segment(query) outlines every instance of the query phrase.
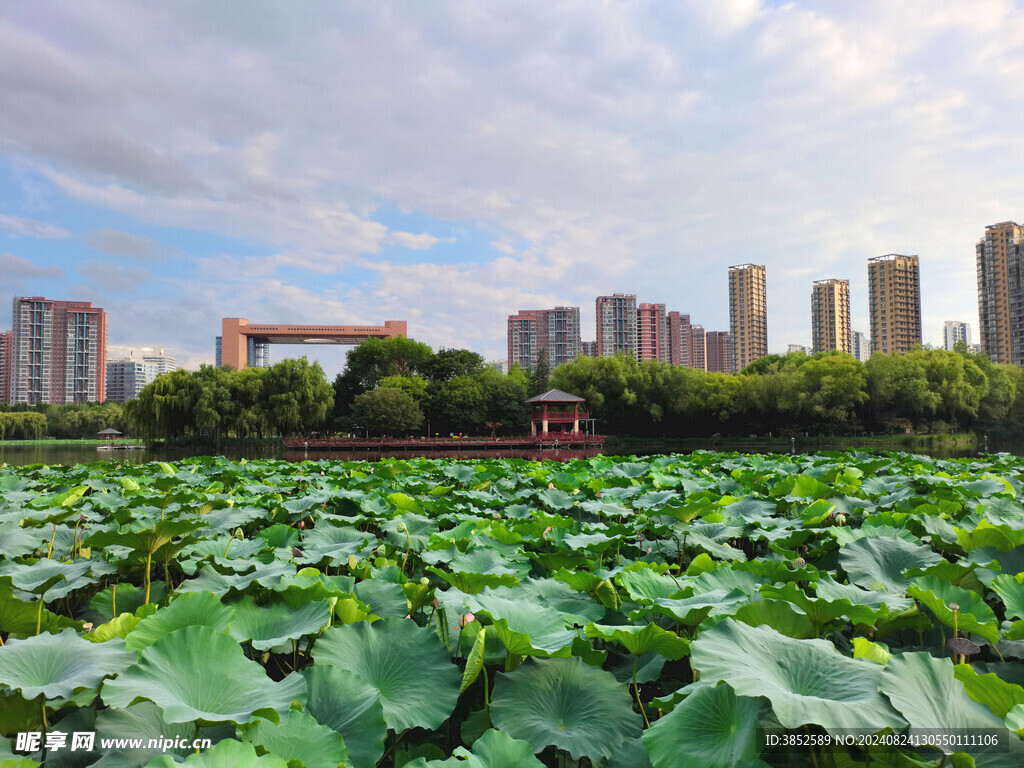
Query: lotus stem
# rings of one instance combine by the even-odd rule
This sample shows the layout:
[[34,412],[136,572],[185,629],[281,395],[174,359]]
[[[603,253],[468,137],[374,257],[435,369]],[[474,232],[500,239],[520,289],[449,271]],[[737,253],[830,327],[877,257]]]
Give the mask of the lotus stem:
[[52,559],[53,551],[53,547],[58,526],[54,523],[53,532],[48,549],[48,559]]
[[48,723],[46,715],[46,701],[44,697],[41,703],[41,710],[43,729],[44,732],[48,731]]
[[39,635],[41,632],[41,619],[43,607],[43,597],[41,594],[38,601],[37,623],[36,628],[36,635]]
[[950,603],[949,607],[953,614],[954,622],[954,638],[958,637],[958,619],[959,605],[956,603]]
[[[813,745],[809,750],[812,762],[815,768],[819,768],[817,757],[814,750]],[[809,727],[805,723],[804,728],[805,732],[810,736],[810,731]]]
[[406,535],[407,543],[407,547],[401,570],[403,576],[405,575],[405,571],[411,550],[411,537],[407,526],[404,522],[400,524]]
[[650,723],[639,695],[638,685],[636,678],[639,656],[634,656],[634,663],[632,673],[632,681],[635,697],[645,724],[645,728],[650,728]]
[[150,573],[152,561],[152,554],[150,551],[147,555],[147,559],[145,575],[145,604],[150,603],[151,581],[151,575]]
[[484,694],[485,710],[488,716],[488,720],[490,721],[489,714],[489,681],[486,664],[482,665],[482,670],[484,678]]

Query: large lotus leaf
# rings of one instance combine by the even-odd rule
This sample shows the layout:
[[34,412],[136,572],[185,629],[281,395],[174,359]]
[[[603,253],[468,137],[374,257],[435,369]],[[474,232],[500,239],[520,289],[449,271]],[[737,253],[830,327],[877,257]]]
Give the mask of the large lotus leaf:
[[265,607],[258,607],[250,596],[246,596],[242,601],[234,605],[234,618],[230,626],[230,633],[238,642],[251,641],[253,648],[263,651],[268,650],[289,640],[297,639],[306,634],[317,634],[329,623],[331,610],[327,602],[314,602],[306,603],[296,610],[283,603],[273,603]]
[[167,606],[159,609],[153,614],[142,620],[129,634],[126,639],[126,647],[131,650],[138,650],[148,647],[162,637],[175,631],[192,626],[206,626],[225,633],[234,616],[233,609],[223,605],[217,596],[208,592],[187,592],[179,595]]
[[879,666],[870,662],[851,659],[840,654],[831,643],[821,640],[799,640],[787,637],[766,626],[753,627],[727,618],[701,633],[692,646],[691,663],[705,681],[725,680],[740,696],[763,696],[769,699],[780,722],[785,728],[795,728],[805,724],[816,724],[831,728],[866,728],[875,730],[902,725],[902,721],[878,693]]
[[174,723],[196,720],[244,723],[256,712],[263,710],[286,711],[293,700],[304,697],[305,682],[298,674],[290,675],[280,682],[272,682],[261,665],[246,658],[240,645],[228,635],[207,626],[189,626],[164,636],[141,651],[141,661],[115,679],[106,682],[100,692],[104,703],[113,707],[127,707],[137,699],[149,699],[162,708],[167,722]]
[[401,517],[382,522],[379,527],[386,533],[386,542],[403,554],[410,543],[411,549],[415,553],[421,551],[427,547],[433,534],[438,532],[437,522],[421,515],[413,514],[406,514]]
[[765,708],[764,700],[759,698],[738,697],[730,686],[721,682],[716,687],[704,686],[688,696],[669,713],[657,721],[643,735],[643,743],[654,768],[675,768],[680,765],[697,766],[701,768],[729,768],[759,764],[757,730],[760,715]]
[[163,755],[153,758],[145,768],[177,768],[181,765],[191,768],[269,768],[289,768],[289,763],[283,758],[275,754],[258,755],[253,744],[232,739],[224,739],[200,754],[190,754],[184,763],[177,763],[170,755]]
[[[703,594],[682,598],[659,598],[654,600],[653,608],[660,613],[669,616],[684,625],[694,627],[700,624],[706,617],[732,613],[739,604],[748,602],[750,598],[740,590],[733,590],[729,592],[722,590],[714,590]],[[634,618],[647,612],[647,610],[633,612],[630,617]]]
[[9,577],[1,577],[0,582],[0,633],[5,633],[12,637],[25,637],[35,635],[38,621],[40,632],[57,632],[63,628],[80,627],[81,623],[57,614],[43,608],[40,616],[38,602],[31,603],[20,600],[15,596]]
[[820,632],[807,616],[792,604],[781,600],[762,599],[749,603],[738,608],[733,617],[737,620],[752,626],[766,625],[787,636],[794,638],[811,638],[819,636]]
[[32,564],[23,564],[10,560],[0,561],[0,576],[9,576],[15,588],[37,595],[44,595],[51,600],[58,599],[65,596],[73,590],[97,581],[98,577],[86,576],[93,564],[87,561],[70,563],[44,558]]
[[303,563],[319,563],[325,556],[333,563],[343,562],[353,555],[362,555],[375,540],[373,536],[350,526],[336,526],[321,524],[309,533],[299,545],[302,554],[295,559]]
[[566,583],[552,578],[546,579],[528,579],[516,588],[507,593],[497,591],[501,594],[526,596],[545,606],[560,611],[568,623],[584,624],[588,621],[597,621],[604,617],[606,609],[587,594],[582,594]]
[[[281,591],[277,588],[295,575],[295,566],[291,563],[278,560],[265,564],[255,561],[248,561],[255,566],[253,570],[244,574],[223,575],[211,566],[202,566],[197,577],[185,581],[177,587],[177,592],[207,591],[222,597],[233,589],[239,591],[244,590],[254,583]],[[285,592],[285,599],[297,605],[304,601]]]
[[533,655],[551,657],[567,657],[571,655],[572,642],[578,635],[574,632],[566,629],[565,619],[560,612],[525,599],[511,599],[492,592],[471,596],[469,603],[473,610],[492,621],[497,635],[510,653],[521,655]]
[[[150,701],[143,701],[125,709],[111,708],[102,709],[95,717],[96,746],[99,747],[102,739],[124,739],[128,737],[143,738],[143,746],[118,746],[116,741],[113,746],[104,748],[100,759],[92,764],[92,768],[131,768],[144,765],[155,756],[169,751],[160,747],[148,748],[148,739],[194,739],[196,727],[191,723],[170,724],[165,721],[162,710]],[[183,758],[192,750],[182,748],[170,750]]]
[[618,575],[617,579],[627,591],[631,598],[636,601],[649,603],[658,598],[667,598],[680,593],[681,589],[677,580],[668,575],[657,573],[649,568],[643,568],[636,570],[628,570]]
[[5,768],[36,768],[42,764],[24,755],[14,753],[12,747],[12,742],[0,736],[0,767]]
[[6,558],[13,558],[29,554],[41,546],[45,546],[51,540],[43,528],[22,528],[14,522],[0,523],[0,541],[2,541]]
[[991,587],[1004,602],[1005,610],[1005,618],[1010,619],[1024,619],[1024,571],[1013,576],[1009,574],[1000,574],[992,580]]
[[349,753],[349,760],[355,768],[374,768],[384,751],[384,742],[387,731],[380,699],[376,689],[354,673],[328,664],[314,664],[300,673],[306,680],[305,711],[315,717],[318,722],[335,730],[343,737]]
[[368,605],[371,613],[382,618],[403,618],[408,612],[408,602],[404,591],[399,584],[378,578],[370,578],[356,584],[355,593],[358,600]]
[[819,597],[815,598],[810,597],[796,584],[791,582],[780,586],[766,586],[761,589],[761,594],[765,597],[783,600],[799,607],[815,625],[822,626],[840,617],[847,617],[855,623],[873,625],[877,613],[867,606],[851,604],[847,599],[831,600]]
[[[91,600],[89,606],[91,611],[98,615],[102,621],[109,621],[115,617],[115,609],[118,616],[124,613],[133,613],[145,603],[145,590],[128,583],[120,583],[106,588],[97,593]],[[166,592],[166,585],[161,581],[156,581],[151,583],[151,603],[158,603],[162,602]]]
[[464,747],[456,747],[452,757],[446,760],[428,760],[422,757],[405,764],[405,768],[543,768],[543,764],[534,756],[532,746],[524,741],[512,738],[506,733],[490,728],[472,743],[472,753]]
[[671,660],[677,660],[687,655],[690,651],[690,642],[674,633],[663,629],[652,623],[642,627],[633,625],[619,626],[608,626],[589,623],[585,629],[588,637],[615,641],[623,645],[630,654],[638,656],[651,652],[655,652]]
[[276,724],[259,718],[245,733],[245,739],[289,761],[300,761],[307,768],[335,768],[348,762],[348,752],[344,739],[328,726],[319,724],[313,716],[293,709]]
[[380,697],[388,727],[399,732],[411,727],[436,728],[450,715],[457,701],[460,675],[447,650],[434,632],[405,619],[382,619],[372,624],[362,623],[327,629],[318,641],[313,652],[316,664],[330,664],[352,672],[376,689]]
[[904,611],[913,606],[914,602],[901,594],[897,595],[881,590],[864,589],[860,586],[837,583],[831,576],[825,575],[816,580],[814,586],[817,597],[832,601],[847,600],[853,605],[859,605],[866,606],[876,611],[883,605],[893,612]]
[[[918,599],[928,607],[940,622],[950,627],[956,626],[961,631],[977,633],[993,644],[999,642],[999,624],[992,610],[977,593],[959,588],[940,578],[931,576],[922,576],[915,579],[907,590],[907,594]],[[951,603],[958,605],[959,609],[956,617],[950,607]]]
[[940,562],[943,558],[929,547],[910,543],[896,536],[862,538],[842,547],[838,561],[851,582],[868,589],[882,589],[902,596],[911,580],[903,575],[906,570],[912,568],[926,568]]
[[333,597],[339,598],[354,597],[355,581],[353,577],[345,576],[329,576],[313,568],[303,568],[292,576],[283,576],[272,588],[281,594],[285,601],[296,608],[307,602],[324,600]]
[[[187,535],[206,526],[206,521],[199,519],[178,519],[176,520],[159,520],[150,524],[145,521],[139,521],[116,530],[97,531],[86,538],[85,543],[89,547],[102,548],[110,546],[129,547],[138,559],[152,553],[158,560],[157,554],[169,555],[192,541]],[[176,539],[179,539],[172,547],[167,547],[163,552],[159,551]]]
[[[926,652],[907,652],[894,656],[881,671],[880,689],[913,727],[951,730],[974,728],[1003,728],[1003,720],[995,716],[989,708],[971,699],[954,675],[954,666],[949,660],[935,658]],[[948,747],[941,747],[948,754],[958,750]]]
[[634,711],[626,686],[618,682],[611,673],[587,665],[579,658],[543,660],[530,659],[511,673],[498,675],[490,710],[493,724],[515,738],[529,741],[535,753],[550,745],[566,750],[575,760],[587,755],[593,761],[610,756],[623,740],[640,735],[640,715]]
[[136,661],[136,654],[125,650],[123,641],[117,639],[97,644],[83,639],[73,630],[67,629],[57,635],[43,634],[23,639],[10,639],[0,649],[0,683],[21,691],[23,698],[30,699],[42,695],[49,699],[70,697],[77,688],[92,688],[98,686],[105,676],[120,672]]
[[979,675],[969,664],[957,664],[954,670],[954,675],[963,685],[968,696],[973,700],[987,706],[997,717],[1005,718],[1011,709],[1018,705],[1024,705],[1024,687],[1000,679],[998,675],[991,673]]

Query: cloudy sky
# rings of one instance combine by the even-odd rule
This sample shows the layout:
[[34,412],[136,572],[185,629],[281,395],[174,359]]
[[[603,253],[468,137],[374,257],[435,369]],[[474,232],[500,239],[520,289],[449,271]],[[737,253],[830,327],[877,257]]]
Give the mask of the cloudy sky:
[[[623,291],[686,313],[710,329],[728,329],[727,266],[750,262],[767,265],[770,350],[810,341],[810,285],[816,278],[850,279],[854,329],[867,331],[866,260],[889,252],[920,254],[925,342],[940,344],[943,319],[977,322],[974,244],[988,224],[1024,216],[1024,6],[1012,0],[800,0],[695,0],[679,2],[387,2],[183,0],[167,3],[115,0],[3,0],[0,7],[0,329],[9,326],[12,295],[90,300],[108,311],[110,344],[164,347],[188,366],[211,362],[221,317],[240,316],[255,322],[373,323],[406,318],[412,336],[435,347],[469,347],[490,358],[505,358],[505,318],[519,309],[580,305],[586,341],[594,338],[594,296]],[[337,349],[274,347],[271,359],[309,351],[334,375],[342,363]]]

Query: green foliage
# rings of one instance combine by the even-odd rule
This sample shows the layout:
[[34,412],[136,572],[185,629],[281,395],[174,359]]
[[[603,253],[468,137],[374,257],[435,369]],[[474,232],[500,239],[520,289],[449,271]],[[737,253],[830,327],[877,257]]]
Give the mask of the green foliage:
[[413,395],[402,389],[394,386],[383,385],[378,388],[359,395],[355,398],[352,409],[352,416],[358,424],[373,433],[390,435],[403,434],[419,428],[423,420],[423,414]]

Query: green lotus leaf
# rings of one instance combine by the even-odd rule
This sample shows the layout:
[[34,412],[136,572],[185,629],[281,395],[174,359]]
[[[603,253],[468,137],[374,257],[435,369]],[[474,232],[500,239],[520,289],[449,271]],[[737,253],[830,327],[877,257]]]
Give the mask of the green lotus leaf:
[[858,659],[863,658],[884,666],[893,657],[884,644],[876,643],[862,637],[856,637],[852,639],[853,651],[853,658]]
[[51,600],[58,599],[65,596],[73,590],[97,581],[98,577],[94,578],[87,575],[93,564],[88,561],[69,563],[43,558],[30,565],[8,560],[0,561],[0,576],[7,576],[17,589],[37,595],[44,595]]
[[588,637],[615,641],[623,645],[630,654],[640,656],[646,653],[654,652],[671,660],[677,660],[689,654],[691,645],[689,641],[652,623],[645,626],[606,626],[590,623],[584,628]]
[[[727,591],[723,590],[715,590],[705,593],[683,598],[656,598],[652,606],[655,611],[671,617],[682,624],[691,627],[696,627],[709,616],[731,614],[739,604],[748,602],[750,598],[740,590]],[[634,619],[647,611],[636,611],[630,615]]]
[[763,699],[737,696],[729,685],[721,683],[714,687],[702,687],[688,696],[669,713],[654,723],[643,735],[643,744],[654,768],[674,768],[681,765],[694,765],[703,768],[735,768],[739,766],[763,765],[758,759],[757,729],[760,716],[766,707]]
[[535,754],[550,745],[566,750],[575,761],[587,755],[593,761],[608,757],[622,741],[639,736],[641,728],[640,715],[633,711],[631,699],[626,686],[618,682],[611,673],[588,666],[579,658],[542,660],[530,659],[511,673],[501,673],[497,677],[490,710],[493,724],[514,738],[529,742]]
[[534,600],[545,607],[552,608],[562,613],[567,623],[584,624],[588,621],[597,621],[604,617],[606,612],[604,607],[593,599],[589,594],[579,592],[566,583],[552,578],[542,579],[529,578],[523,581],[517,588],[506,593],[498,590],[498,594],[518,595],[527,599]]
[[[959,588],[942,579],[930,576],[922,576],[915,579],[906,591],[909,596],[916,598],[926,605],[940,622],[950,627],[957,626],[959,630],[979,634],[991,643],[997,643],[999,639],[999,624],[992,610],[978,594]],[[951,603],[959,606],[959,611],[956,617],[949,607]]]
[[766,625],[786,636],[794,638],[811,638],[818,637],[820,632],[805,613],[801,612],[789,602],[780,600],[762,599],[740,606],[736,611],[733,618],[751,626]]
[[[115,608],[117,614],[134,613],[145,603],[145,590],[128,583],[118,583],[100,591],[90,601],[90,611],[98,615],[101,621],[109,621],[115,617]],[[151,602],[158,603],[163,601],[166,591],[166,585],[162,582],[153,582],[151,586]]]
[[911,580],[903,574],[909,568],[926,568],[940,562],[943,558],[928,547],[910,543],[896,536],[861,538],[841,548],[838,561],[852,583],[870,589],[882,589],[900,595],[904,593]]
[[387,728],[379,695],[375,688],[353,673],[328,664],[314,664],[300,673],[306,682],[305,710],[323,725],[329,726],[343,737],[349,753],[349,760],[355,768],[374,768],[383,754]]
[[356,584],[355,589],[356,597],[362,602],[368,605],[371,613],[382,618],[403,618],[408,612],[408,603],[403,588],[398,584],[378,578],[370,578]]
[[286,711],[293,700],[304,697],[305,682],[299,675],[293,674],[278,682],[270,681],[261,665],[246,658],[240,645],[228,635],[207,626],[188,626],[163,636],[141,651],[141,660],[118,677],[105,683],[100,696],[107,706],[125,708],[138,699],[149,699],[162,708],[167,723],[194,721],[246,723],[255,712],[265,710]]
[[807,724],[816,724],[831,728],[863,728],[875,730],[903,725],[902,720],[878,693],[879,666],[870,662],[851,659],[840,654],[831,643],[821,640],[799,640],[787,637],[766,626],[751,627],[728,618],[701,633],[692,646],[691,665],[700,672],[701,679],[708,682],[724,680],[741,696],[768,698],[779,721],[785,728],[795,728]]
[[245,739],[289,761],[300,761],[307,768],[337,768],[348,761],[348,752],[343,737],[326,725],[319,724],[314,717],[301,711],[293,710],[283,716],[278,724],[259,719],[245,731]]
[[633,600],[649,603],[658,598],[668,598],[681,592],[680,586],[677,580],[666,574],[659,574],[647,567],[635,570],[628,570],[618,575],[615,579],[621,583]]
[[[189,534],[206,526],[206,521],[199,519],[178,519],[174,520],[159,520],[149,525],[144,521],[132,523],[118,530],[96,531],[85,539],[86,546],[97,548],[112,546],[129,547],[137,558],[149,554],[158,560],[164,559],[156,554],[169,555],[193,541]],[[166,547],[177,539],[173,546]],[[167,548],[161,553],[161,547]]]
[[510,654],[533,655],[547,657],[570,657],[573,639],[579,636],[574,632],[566,629],[565,619],[561,613],[555,610],[524,599],[511,599],[492,591],[473,596],[468,600],[473,611],[491,620],[497,634]]
[[881,590],[866,589],[855,585],[841,584],[836,582],[831,576],[826,575],[818,578],[814,583],[815,592],[818,598],[832,601],[847,600],[853,605],[862,605],[876,611],[884,605],[891,611],[896,612],[903,611],[914,606],[914,602],[901,594],[897,595]]
[[330,628],[321,635],[314,649],[314,659],[317,664],[330,664],[352,672],[376,689],[380,697],[388,727],[400,732],[412,727],[437,728],[451,713],[457,703],[460,674],[435,632],[404,619],[382,619],[372,624],[362,623]]
[[807,595],[797,584],[791,582],[780,586],[766,586],[761,589],[763,597],[783,600],[799,607],[811,622],[820,627],[841,617],[845,617],[855,623],[873,625],[876,618],[876,611],[864,605],[855,605],[844,599],[832,600],[821,597],[814,598]]
[[[1003,720],[996,717],[988,707],[973,700],[966,693],[964,687],[954,676],[954,666],[949,660],[937,659],[924,652],[907,652],[894,656],[881,671],[880,689],[913,728],[956,729],[979,728],[1003,728]],[[943,745],[942,751],[950,754],[958,750]]]
[[[181,723],[171,724],[166,722],[161,709],[150,701],[142,701],[125,709],[107,708],[96,714],[95,724],[96,738],[95,747],[99,749],[102,739],[122,739],[130,736],[143,739],[143,747],[115,746],[104,748],[99,759],[90,768],[130,768],[145,766],[154,756],[166,754],[168,750],[158,747],[148,748],[148,739],[195,739],[196,728],[193,723]],[[183,758],[194,750],[184,748],[169,750]]]
[[142,620],[131,613],[123,613],[117,617],[96,627],[90,632],[84,635],[83,638],[93,643],[103,643],[116,637],[124,640],[137,625]]
[[1005,618],[1010,619],[1024,619],[1024,571],[1013,576],[1009,574],[1000,574],[992,580],[991,587],[1002,600],[1005,607]]
[[289,640],[297,639],[306,634],[317,634],[329,623],[331,610],[326,602],[311,602],[303,604],[300,608],[294,609],[283,603],[273,603],[265,607],[258,607],[250,596],[246,596],[242,601],[234,605],[234,617],[230,627],[230,634],[240,642],[251,641],[253,648],[263,651],[268,650]]
[[354,578],[347,576],[329,576],[313,568],[303,568],[292,576],[283,576],[272,588],[283,596],[286,602],[297,608],[308,601],[321,601],[332,597],[339,598],[350,597],[354,598],[355,582]]
[[0,539],[3,543],[5,556],[11,559],[25,555],[29,555],[41,546],[45,547],[50,539],[44,528],[21,528],[16,522],[0,523]]
[[451,585],[455,589],[468,594],[477,594],[487,587],[514,587],[519,583],[519,579],[513,575],[484,574],[457,572],[451,573],[429,565],[425,570],[438,576]]
[[42,764],[24,755],[14,753],[12,748],[14,743],[0,736],[0,768],[36,768]]
[[161,638],[171,633],[190,626],[206,626],[225,633],[234,616],[234,610],[222,604],[217,596],[208,592],[186,592],[180,594],[167,606],[159,609],[153,614],[140,621],[127,637],[125,646],[131,650],[139,650],[148,647]]
[[38,621],[40,632],[59,632],[62,628],[80,628],[81,623],[43,608],[41,614],[38,602],[25,602],[16,598],[9,577],[1,577],[0,582],[0,633],[5,633],[11,637],[26,637],[35,635]]
[[83,639],[72,629],[67,629],[59,634],[43,634],[23,639],[9,639],[0,649],[0,683],[19,691],[25,699],[32,699],[42,694],[46,699],[69,698],[77,688],[94,688],[107,676],[121,672],[136,660],[136,654],[125,650],[123,641],[116,639],[105,643],[95,644]]
[[277,588],[282,584],[295,576],[295,566],[291,563],[278,560],[265,564],[256,561],[247,561],[255,568],[247,573],[227,575],[219,573],[214,567],[202,566],[197,577],[185,581],[177,587],[176,592],[194,592],[205,591],[222,597],[233,589],[239,591],[247,589],[253,584],[276,589],[282,592],[285,600],[296,605],[300,604],[304,600],[292,592]]
[[422,757],[405,764],[405,768],[543,768],[544,764],[536,758],[529,743],[512,738],[506,733],[490,728],[472,743],[472,753],[464,747],[456,747],[452,757],[446,760],[428,760]]
[[289,763],[283,758],[275,754],[258,755],[253,744],[225,738],[201,753],[189,755],[183,763],[177,763],[170,755],[163,755],[153,758],[145,768],[177,768],[182,765],[188,768],[241,768],[289,768]]
[[301,548],[301,555],[296,556],[296,561],[302,563],[318,563],[326,557],[333,563],[345,562],[352,555],[361,555],[372,546],[376,546],[374,537],[351,526],[337,526],[321,524],[306,535],[301,544],[295,545]]
[[954,676],[962,683],[967,694],[971,699],[988,707],[997,717],[1005,718],[1011,709],[1018,705],[1024,705],[1024,687],[1003,680],[993,673],[979,675],[969,664],[957,664],[954,670]]

